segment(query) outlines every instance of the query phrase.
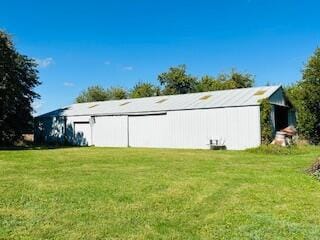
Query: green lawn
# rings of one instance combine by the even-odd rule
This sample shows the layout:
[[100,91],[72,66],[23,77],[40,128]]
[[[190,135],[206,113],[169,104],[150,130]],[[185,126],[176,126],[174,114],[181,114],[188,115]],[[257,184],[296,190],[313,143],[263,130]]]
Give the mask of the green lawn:
[[320,239],[320,183],[303,172],[320,153],[320,148],[310,147],[299,153],[288,155],[279,155],[252,153],[244,151],[167,150],[161,149],[72,148],[49,150],[0,151],[0,239]]

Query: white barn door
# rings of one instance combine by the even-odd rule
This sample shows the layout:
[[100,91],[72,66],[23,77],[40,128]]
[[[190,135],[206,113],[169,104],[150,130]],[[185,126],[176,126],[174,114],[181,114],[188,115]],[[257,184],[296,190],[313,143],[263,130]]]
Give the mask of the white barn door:
[[127,122],[128,116],[97,116],[93,125],[93,143],[95,146],[118,147],[128,147],[128,137]]
[[88,122],[74,122],[74,141],[76,145],[83,146],[88,146],[92,145],[91,142],[91,130],[90,123]]
[[170,146],[169,141],[170,141],[168,133],[169,131],[168,126],[167,115],[146,115],[142,116],[129,116],[129,143],[130,147],[166,147]]

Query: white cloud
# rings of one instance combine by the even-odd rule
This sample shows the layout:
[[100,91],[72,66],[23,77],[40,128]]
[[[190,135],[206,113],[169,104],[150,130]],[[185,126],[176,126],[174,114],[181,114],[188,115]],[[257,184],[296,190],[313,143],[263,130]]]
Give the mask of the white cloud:
[[133,66],[125,66],[124,65],[123,70],[128,71],[132,71],[133,70]]
[[54,61],[52,57],[48,57],[43,59],[38,59],[36,58],[35,60],[39,67],[42,68],[46,68],[51,65],[54,64]]
[[111,63],[111,61],[105,61],[104,64],[106,65],[110,65]]
[[74,85],[74,83],[70,82],[65,82],[62,84],[66,87],[73,87]]

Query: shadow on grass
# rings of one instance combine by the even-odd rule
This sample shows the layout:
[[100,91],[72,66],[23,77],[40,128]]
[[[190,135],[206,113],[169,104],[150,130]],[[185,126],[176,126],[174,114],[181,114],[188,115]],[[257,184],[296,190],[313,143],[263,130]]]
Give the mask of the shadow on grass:
[[29,145],[27,146],[0,146],[0,151],[2,150],[9,151],[26,150],[41,150],[60,149],[73,148],[80,147],[78,146],[74,146],[70,145],[66,146],[60,145]]

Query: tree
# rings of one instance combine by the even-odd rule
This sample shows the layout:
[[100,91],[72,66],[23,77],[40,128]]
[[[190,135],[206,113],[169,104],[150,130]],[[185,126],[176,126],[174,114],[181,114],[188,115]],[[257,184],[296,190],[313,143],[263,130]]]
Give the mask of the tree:
[[127,92],[124,88],[120,87],[111,87],[106,90],[106,94],[108,95],[108,100],[113,100],[126,99],[128,97],[128,93]]
[[35,99],[40,98],[38,94],[34,92],[34,88],[40,84],[38,77],[37,65],[34,60],[17,52],[11,39],[5,32],[0,31],[0,145],[12,145],[19,139],[24,131],[32,128],[33,117],[32,116],[33,109],[32,104]]
[[160,88],[150,83],[146,83],[140,82],[133,87],[130,93],[130,97],[132,98],[136,98],[147,97],[156,96],[160,95]]
[[216,77],[212,77],[207,75],[198,80],[186,72],[186,65],[180,65],[176,67],[170,67],[168,71],[163,73],[159,74],[158,79],[163,87],[162,92],[159,87],[149,83],[139,82],[133,87],[129,93],[123,87],[112,87],[105,89],[100,86],[93,86],[84,91],[77,97],[76,102],[80,103],[83,102],[99,101],[123,99],[128,97],[133,98],[147,97],[161,95],[183,94],[187,93],[209,91],[239,88],[252,87],[254,83],[254,77],[247,73],[243,73],[233,70],[228,74],[221,74]]
[[89,102],[100,101],[112,100],[123,99],[127,98],[128,95],[126,90],[124,88],[118,87],[111,87],[107,89],[105,89],[99,85],[95,85],[95,86],[88,87],[86,90],[82,91],[78,97],[76,98],[76,102],[79,103]]
[[293,103],[297,111],[297,127],[300,135],[304,137],[314,144],[320,144],[320,78],[320,48],[317,48],[314,53],[309,59],[303,70],[302,79],[295,86],[291,86],[287,91],[289,98]]
[[197,91],[212,91],[230,89],[243,88],[252,87],[254,83],[254,78],[251,74],[238,72],[236,70],[232,69],[232,71],[228,74],[221,74],[216,77],[211,77],[207,75],[201,78],[201,79],[197,84]]
[[170,67],[168,71],[160,74],[158,77],[160,84],[164,87],[163,92],[164,95],[181,94],[190,93],[195,91],[196,87],[196,78],[186,73],[186,66],[184,65],[180,65],[176,67]]
[[222,90],[230,88],[232,88],[232,87],[227,85],[225,82],[220,79],[217,79],[213,77],[206,75],[200,79],[197,84],[197,91],[202,92],[211,91]]
[[79,96],[76,98],[76,102],[78,103],[91,102],[98,101],[102,101],[109,100],[110,98],[108,94],[103,87],[96,85],[97,86],[92,86],[81,92]]
[[252,87],[254,84],[254,76],[250,74],[246,73],[237,72],[235,69],[232,69],[230,74],[227,74],[228,81],[230,81],[233,86],[233,88],[245,88]]

